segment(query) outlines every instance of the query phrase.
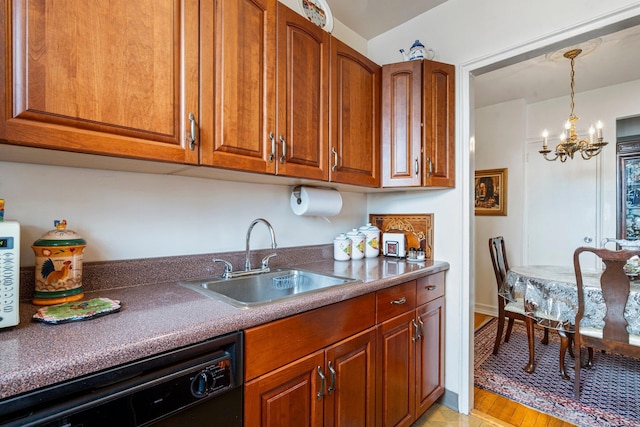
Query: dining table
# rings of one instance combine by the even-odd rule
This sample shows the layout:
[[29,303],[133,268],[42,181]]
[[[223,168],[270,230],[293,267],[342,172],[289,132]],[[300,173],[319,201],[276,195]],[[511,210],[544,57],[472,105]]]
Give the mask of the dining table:
[[[563,378],[568,379],[564,364],[564,359],[570,340],[574,331],[575,319],[578,309],[578,296],[574,266],[550,265],[511,266],[498,294],[509,301],[521,301],[524,306],[524,312],[528,330],[533,334],[533,325],[536,323],[542,326],[557,330],[561,337],[560,372]],[[594,269],[588,270],[582,269],[585,308],[580,327],[588,327],[603,328],[606,308],[600,285],[601,270]],[[627,322],[627,332],[640,335],[640,281],[635,277],[630,277],[630,294],[625,309],[624,316]],[[535,369],[534,351],[530,347],[528,363],[524,369],[531,374]]]

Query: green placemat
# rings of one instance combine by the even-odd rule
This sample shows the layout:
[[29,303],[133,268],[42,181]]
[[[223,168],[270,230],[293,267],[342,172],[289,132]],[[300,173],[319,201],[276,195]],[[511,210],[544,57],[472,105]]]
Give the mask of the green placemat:
[[41,308],[33,315],[33,320],[50,324],[56,324],[73,321],[90,319],[119,311],[121,307],[120,301],[103,298],[97,298],[86,301],[81,301],[65,303]]

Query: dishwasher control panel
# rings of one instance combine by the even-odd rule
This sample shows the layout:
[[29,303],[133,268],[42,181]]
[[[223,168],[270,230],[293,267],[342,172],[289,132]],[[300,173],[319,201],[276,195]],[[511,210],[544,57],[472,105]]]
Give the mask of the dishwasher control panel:
[[213,364],[205,368],[192,378],[191,383],[191,392],[194,397],[199,398],[203,398],[212,395],[218,394],[234,386],[232,371],[231,361],[230,357],[225,357],[220,359]]

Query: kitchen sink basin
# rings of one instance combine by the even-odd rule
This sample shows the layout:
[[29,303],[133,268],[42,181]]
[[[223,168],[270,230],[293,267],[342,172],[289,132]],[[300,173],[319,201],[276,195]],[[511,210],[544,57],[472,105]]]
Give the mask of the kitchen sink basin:
[[248,308],[278,301],[284,299],[322,291],[333,287],[361,282],[362,280],[297,269],[277,269],[267,273],[226,279],[222,278],[183,281],[178,284],[197,291],[207,296],[223,301],[240,308]]

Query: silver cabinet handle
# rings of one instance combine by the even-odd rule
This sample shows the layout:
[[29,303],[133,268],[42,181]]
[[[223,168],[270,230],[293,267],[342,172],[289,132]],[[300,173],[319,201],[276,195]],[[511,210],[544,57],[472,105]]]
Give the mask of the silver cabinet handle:
[[332,361],[328,361],[328,368],[331,374],[331,384],[327,390],[328,394],[330,395],[335,389],[336,376],[336,372],[332,365]]
[[189,139],[189,147],[191,151],[194,151],[195,147],[196,139],[196,122],[194,114],[190,111],[188,118],[189,116],[190,124],[190,134],[191,132]]
[[286,155],[286,142],[283,135],[281,134],[279,138],[280,138],[280,142],[282,143],[282,154],[280,158],[280,162],[282,165],[285,161]]
[[390,304],[395,305],[401,305],[405,303],[406,303],[406,297],[401,297],[400,299],[396,300],[392,300],[390,303]]
[[331,150],[334,155],[334,162],[332,167],[332,171],[336,172],[338,165],[338,154],[334,146],[333,148],[332,146]]
[[424,324],[420,316],[418,316],[419,331],[418,335],[418,339],[421,339],[424,335]]
[[433,163],[430,157],[428,157],[427,160],[429,166],[428,175],[428,176],[432,176],[433,172]]
[[418,340],[420,338],[419,336],[418,325],[415,320],[411,319],[413,320],[411,321],[414,328],[414,336],[412,337],[412,341],[414,342]]
[[269,138],[271,142],[271,153],[269,156],[269,162],[272,163],[275,157],[276,151],[276,143],[275,138],[273,132],[270,132],[269,134]]
[[323,374],[321,366],[318,366],[317,369],[318,376],[319,376],[321,380],[320,391],[317,392],[317,399],[320,401],[325,394],[324,392],[325,386],[325,375]]
[[415,161],[415,175],[418,176],[419,174],[419,160],[416,156]]

